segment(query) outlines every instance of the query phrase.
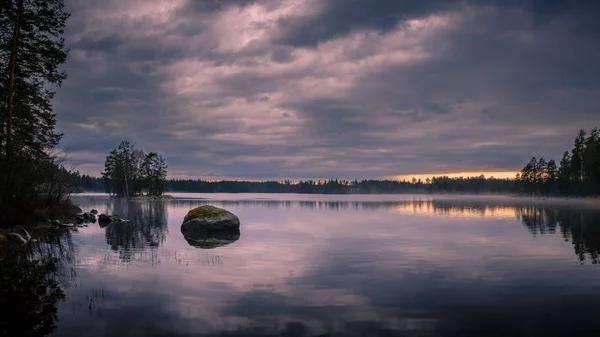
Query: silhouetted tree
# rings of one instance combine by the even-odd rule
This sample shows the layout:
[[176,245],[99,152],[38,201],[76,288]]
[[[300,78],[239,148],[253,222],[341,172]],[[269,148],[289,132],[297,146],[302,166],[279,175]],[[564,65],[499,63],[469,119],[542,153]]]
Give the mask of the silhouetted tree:
[[534,157],[521,171],[516,180],[519,192],[526,194],[595,195],[600,194],[600,131],[595,127],[586,138],[585,130],[580,130],[574,142],[574,148],[570,151],[565,151],[558,168],[553,159],[547,162],[541,157],[539,161]]
[[118,147],[110,152],[105,161],[105,168],[101,175],[104,182],[107,193],[121,196],[130,197],[140,193],[146,189],[150,195],[162,195],[165,189],[167,174],[167,166],[164,159],[160,155],[153,153],[146,155],[141,150],[135,149],[134,145],[127,141],[123,141]]
[[600,135],[598,129],[596,128],[591,130],[589,137],[585,140],[585,147],[583,151],[584,175],[584,185],[583,192],[586,194],[600,193]]
[[0,170],[2,177],[0,183],[0,210],[4,212],[16,205],[35,204],[42,193],[39,189],[41,184],[49,184],[56,171],[61,169],[61,164],[49,151],[57,145],[62,135],[55,130],[56,119],[51,102],[55,93],[51,88],[60,86],[67,74],[59,68],[66,61],[67,53],[62,36],[69,14],[64,11],[63,0],[3,0],[0,15],[0,102]]
[[571,156],[569,152],[565,151],[562,158],[560,162],[560,166],[558,176],[558,192],[563,195],[567,195],[567,194],[571,193],[571,180],[572,176],[571,169]]
[[580,130],[580,131],[574,142],[574,147],[571,152],[572,153],[571,160],[571,175],[572,190],[580,194],[582,193],[582,183],[585,177],[584,160],[585,146],[585,142],[586,134],[584,130]]
[[547,194],[556,194],[558,190],[557,187],[559,172],[556,162],[553,159],[548,161],[544,174],[544,178],[543,185],[545,186],[544,191]]
[[147,188],[149,195],[155,195],[155,196],[164,194],[167,176],[167,166],[164,159],[159,155],[153,152],[152,152],[145,156],[144,160],[141,166],[141,173],[140,181],[142,181],[145,188]]

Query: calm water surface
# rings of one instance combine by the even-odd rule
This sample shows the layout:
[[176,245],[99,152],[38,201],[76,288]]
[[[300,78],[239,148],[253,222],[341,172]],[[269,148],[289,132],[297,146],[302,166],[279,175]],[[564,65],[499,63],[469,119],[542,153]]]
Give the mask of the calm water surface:
[[[102,229],[97,223],[68,234],[61,240],[58,283],[65,294],[64,299],[55,301],[54,336],[425,336],[597,336],[600,331],[600,268],[597,264],[600,245],[600,211],[592,206],[500,197],[370,196],[260,195],[214,195],[178,194],[173,201],[120,201],[97,195],[76,196],[75,200],[85,211],[93,209],[131,219],[131,223],[113,224]],[[179,228],[187,211],[205,203],[225,208],[238,215],[242,222],[240,240],[223,247],[204,249],[191,246],[183,237]]]

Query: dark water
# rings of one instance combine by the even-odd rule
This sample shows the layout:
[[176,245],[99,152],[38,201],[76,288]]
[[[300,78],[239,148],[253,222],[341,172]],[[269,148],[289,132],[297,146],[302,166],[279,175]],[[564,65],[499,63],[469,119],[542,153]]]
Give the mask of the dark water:
[[[20,313],[31,309],[29,322],[8,322],[9,332],[28,331],[38,335],[52,331],[55,336],[468,336],[598,336],[600,332],[600,271],[598,252],[600,248],[600,210],[588,205],[549,203],[506,198],[467,198],[391,196],[350,197],[277,195],[207,195],[220,200],[118,201],[96,196],[76,197],[83,209],[118,214],[133,221],[101,228],[97,223],[65,234],[42,249],[53,250],[58,259],[32,266],[27,278],[14,270],[12,290],[1,290],[4,303],[31,293],[40,293],[19,306]],[[242,220],[240,239],[229,245],[208,250],[189,245],[179,230],[186,211],[203,203],[228,208]]]

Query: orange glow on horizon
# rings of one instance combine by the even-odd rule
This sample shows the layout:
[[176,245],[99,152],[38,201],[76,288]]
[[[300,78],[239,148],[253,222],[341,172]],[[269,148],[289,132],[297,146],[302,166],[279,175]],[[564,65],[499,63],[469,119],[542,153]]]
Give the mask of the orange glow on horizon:
[[514,207],[508,206],[489,206],[481,208],[463,207],[449,207],[447,210],[439,207],[436,208],[432,202],[428,201],[429,202],[411,202],[394,207],[390,210],[401,214],[412,215],[445,216],[448,217],[474,218],[491,217],[498,219],[509,219],[516,218],[518,214],[518,210]]
[[[380,177],[366,178],[369,179],[375,179],[377,180],[386,179],[402,181],[402,180],[411,181],[413,177],[416,179],[420,179],[424,182],[428,178],[444,176],[447,176],[451,178],[466,177],[477,177],[483,175],[487,178],[493,177],[498,178],[507,178],[514,179],[518,171],[496,171],[480,172],[474,171],[472,172],[440,173],[416,174],[409,174]],[[303,181],[312,180],[325,182],[333,178],[281,178],[281,177],[266,179],[262,179],[243,177],[211,176],[191,176],[183,174],[177,174],[175,175],[170,175],[168,179],[189,179],[196,180],[198,179],[210,182],[231,181],[257,182],[276,181],[280,182],[288,180],[293,184]],[[353,181],[355,178],[350,178],[338,177],[339,180],[344,180]],[[359,181],[364,179],[360,178]]]
[[493,177],[498,178],[508,178],[513,179],[518,172],[514,171],[490,171],[488,172],[468,172],[446,173],[439,173],[419,174],[409,175],[411,174],[403,175],[391,176],[386,178],[397,180],[405,180],[410,181],[413,177],[416,179],[420,179],[424,181],[428,178],[444,176],[447,176],[451,178],[468,177],[477,177],[483,175],[487,178]]

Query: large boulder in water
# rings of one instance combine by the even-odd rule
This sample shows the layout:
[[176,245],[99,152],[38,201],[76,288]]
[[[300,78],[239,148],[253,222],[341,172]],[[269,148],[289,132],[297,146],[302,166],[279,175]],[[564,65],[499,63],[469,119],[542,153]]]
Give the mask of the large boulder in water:
[[187,241],[192,245],[201,248],[212,248],[228,244],[238,240],[240,233],[239,229],[240,225],[240,221],[238,217],[232,213],[226,210],[212,206],[206,205],[190,210],[186,216],[181,227],[181,231]]
[[239,230],[240,225],[240,221],[238,217],[227,210],[208,205],[206,205],[190,210],[187,214],[181,227],[183,234],[190,233],[190,234],[202,232],[203,233],[223,233]]

